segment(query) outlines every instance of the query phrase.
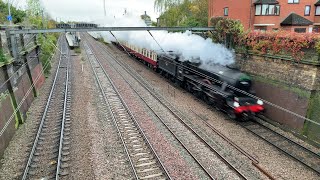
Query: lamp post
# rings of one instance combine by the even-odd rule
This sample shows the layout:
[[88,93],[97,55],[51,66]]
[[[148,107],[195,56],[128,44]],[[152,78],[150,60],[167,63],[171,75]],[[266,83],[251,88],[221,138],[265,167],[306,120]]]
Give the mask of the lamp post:
[[103,0],[104,12],[104,16],[106,16],[106,9],[105,4],[105,0]]

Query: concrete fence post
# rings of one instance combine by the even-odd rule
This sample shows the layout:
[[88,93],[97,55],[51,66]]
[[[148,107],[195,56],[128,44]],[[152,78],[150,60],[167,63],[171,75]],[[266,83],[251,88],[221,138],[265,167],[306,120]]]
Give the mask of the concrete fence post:
[[[10,94],[10,98],[11,96],[14,112],[17,109],[15,116],[17,121],[18,121],[18,124],[22,124],[23,122],[23,118],[19,109],[18,108],[18,104],[15,95],[14,90],[15,92],[15,87],[16,81],[15,74],[13,68],[13,64],[9,64],[9,65],[4,66],[5,70],[5,78],[8,79],[10,78],[10,80],[7,83],[8,90]],[[9,77],[13,77],[11,78]]]
[[33,89],[32,87],[33,91],[34,97],[37,97],[37,92],[36,87],[34,83],[35,83],[33,80],[31,70],[31,68],[27,58],[27,54],[25,45],[24,38],[23,34],[18,35],[20,36],[20,43],[21,41],[22,48],[24,52],[22,56],[23,61],[25,64],[25,65],[27,72],[30,82],[31,87],[34,84]]

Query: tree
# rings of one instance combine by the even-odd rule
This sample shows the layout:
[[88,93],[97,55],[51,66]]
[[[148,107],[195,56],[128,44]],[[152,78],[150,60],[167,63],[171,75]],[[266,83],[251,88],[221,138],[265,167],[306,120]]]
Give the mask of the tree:
[[216,42],[219,43],[224,43],[228,46],[236,41],[241,38],[242,34],[243,34],[244,30],[243,26],[239,20],[234,20],[229,18],[221,17],[214,17],[210,19],[210,23],[215,29],[214,33],[213,33],[211,38]]
[[[16,24],[23,22],[26,16],[26,15],[25,11],[21,10],[18,9],[12,6],[10,8],[12,17],[13,17],[12,21],[15,25]],[[8,4],[2,1],[0,1],[0,23],[3,24],[10,22],[8,20],[7,22],[8,8]]]
[[[164,1],[163,4],[167,3],[171,4],[161,15],[159,18],[160,20],[160,26],[189,26],[193,27],[198,26],[207,26],[208,16],[207,0],[184,0],[182,1],[169,1],[171,2]],[[166,7],[165,5],[162,7]]]
[[40,0],[28,0],[27,3],[27,10],[26,10],[28,18],[29,23],[34,26],[38,28],[42,28],[43,26],[43,8],[40,3]]
[[166,9],[176,5],[180,4],[182,0],[155,0],[155,5],[154,3],[155,8],[159,11],[168,10]]
[[[35,26],[37,28],[41,28],[46,27],[43,25],[49,26],[52,28],[55,24],[55,23],[45,12],[40,2],[40,0],[28,0],[27,3],[27,9],[28,21],[29,25]],[[50,60],[52,55],[55,51],[55,47],[52,45],[57,43],[57,34],[47,34],[43,35],[41,34],[39,35],[38,36],[38,42],[39,42],[41,46],[40,47],[41,52],[40,55],[40,59],[43,65],[47,65],[48,63],[48,68],[45,69],[45,74],[49,74],[50,72],[51,64]],[[49,23],[44,23],[44,22],[48,22]]]

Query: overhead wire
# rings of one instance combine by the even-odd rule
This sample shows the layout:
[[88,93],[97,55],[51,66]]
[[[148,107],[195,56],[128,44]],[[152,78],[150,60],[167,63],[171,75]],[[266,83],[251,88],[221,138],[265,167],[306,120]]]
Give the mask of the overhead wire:
[[[320,126],[320,123],[305,117],[292,111],[280,106],[266,100],[257,96],[251,94],[247,92],[237,88],[231,85],[227,84],[227,88],[228,87],[233,90],[248,96],[252,98],[262,100],[263,102],[283,111],[300,118],[310,122],[319,126]],[[202,76],[203,76],[209,79],[222,85],[225,82],[220,81],[216,79],[206,75],[200,72],[196,72],[196,71],[186,66],[181,63],[182,67],[186,68],[190,70],[190,69]],[[153,38],[162,50],[164,49],[162,47],[158,42],[152,35],[148,30],[149,33]],[[215,89],[214,89],[205,83],[201,84],[207,87],[212,89],[210,90],[217,90]],[[228,76],[220,75],[222,74],[212,73],[215,74],[215,75],[227,77]]]
[[162,46],[160,46],[160,44],[158,42],[149,30],[147,30],[150,35],[155,41],[163,52],[166,53],[164,49],[163,50]]
[[110,31],[109,31],[111,34],[115,39],[118,43],[129,56],[131,56],[130,53],[126,50],[127,49],[123,47],[123,46],[113,33]]

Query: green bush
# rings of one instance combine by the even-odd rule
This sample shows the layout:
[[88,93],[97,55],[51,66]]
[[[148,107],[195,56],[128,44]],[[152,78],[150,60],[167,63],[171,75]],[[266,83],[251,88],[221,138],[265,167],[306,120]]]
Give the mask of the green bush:
[[225,43],[225,41],[229,40],[230,42],[228,43],[233,43],[238,40],[241,39],[244,32],[244,28],[240,21],[228,18],[222,17],[213,17],[210,19],[210,23],[215,29],[214,33],[211,36],[214,42],[219,43]]
[[50,73],[51,67],[51,61],[50,63],[51,58],[54,53],[56,49],[54,45],[55,44],[57,43],[57,37],[54,35],[56,34],[47,34],[46,36],[40,35],[39,34],[38,41],[41,44],[40,49],[41,53],[40,54],[40,59],[44,67],[45,66],[47,65],[47,67],[44,71],[46,76],[47,75]]
[[0,62],[1,62],[5,63],[7,59],[6,58],[3,52],[3,49],[0,49]]

